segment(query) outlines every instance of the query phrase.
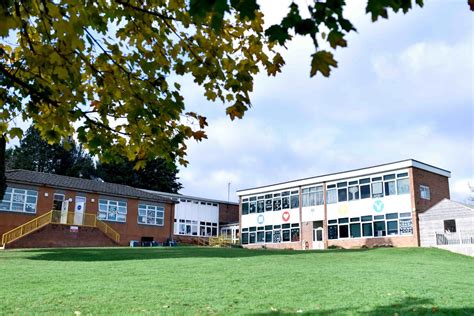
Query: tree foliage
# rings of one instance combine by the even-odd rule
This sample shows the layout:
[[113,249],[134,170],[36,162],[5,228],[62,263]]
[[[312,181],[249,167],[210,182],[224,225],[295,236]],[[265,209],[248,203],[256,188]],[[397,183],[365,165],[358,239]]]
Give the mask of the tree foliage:
[[105,181],[109,182],[129,185],[134,187],[172,193],[177,193],[182,187],[181,183],[178,182],[178,169],[175,164],[162,158],[156,158],[150,161],[148,161],[145,167],[135,171],[135,162],[123,157],[121,161],[110,163],[99,163],[97,166],[97,172],[99,177]]
[[[346,35],[356,29],[344,15],[345,0],[312,0],[305,9],[292,2],[287,14],[280,23],[264,28],[263,13],[256,0],[103,0],[92,1],[46,0],[30,1],[4,0],[0,4],[0,135],[8,139],[22,136],[23,131],[12,123],[16,119],[31,120],[44,139],[51,143],[58,143],[74,134],[89,152],[105,162],[112,162],[123,157],[135,162],[135,168],[141,168],[150,160],[160,157],[186,165],[186,141],[192,139],[199,141],[206,137],[205,128],[207,124],[205,116],[186,109],[180,86],[185,77],[192,78],[197,86],[201,86],[206,99],[223,103],[230,118],[241,118],[251,105],[250,95],[256,73],[265,72],[271,76],[281,71],[284,61],[277,48],[286,46],[295,35],[309,36],[314,44],[310,72],[311,77],[320,74],[327,77],[337,65],[333,52],[339,47],[347,46]],[[366,11],[375,22],[378,18],[387,18],[390,11],[407,13],[414,5],[423,6],[423,0],[366,0]],[[328,43],[330,48],[321,50],[322,42]]]
[[96,177],[97,173],[92,158],[83,150],[81,145],[77,145],[74,140],[70,139],[63,140],[62,143],[50,145],[42,138],[39,133],[34,127],[30,127],[20,142],[19,146],[10,150],[6,159],[8,167],[12,169],[23,169],[56,174],[90,179]]

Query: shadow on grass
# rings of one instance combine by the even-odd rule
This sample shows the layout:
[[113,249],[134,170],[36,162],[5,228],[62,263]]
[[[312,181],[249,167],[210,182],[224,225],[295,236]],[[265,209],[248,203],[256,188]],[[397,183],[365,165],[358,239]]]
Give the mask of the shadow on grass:
[[451,308],[439,307],[430,299],[411,297],[407,297],[388,305],[376,306],[369,310],[356,310],[348,308],[320,309],[318,310],[294,312],[286,312],[274,311],[266,313],[257,313],[252,315],[335,315],[366,315],[370,316],[389,315],[470,315],[474,315],[474,307],[465,307]]
[[83,261],[87,262],[104,261],[148,260],[153,259],[197,258],[235,258],[265,256],[285,256],[290,255],[294,256],[318,253],[324,255],[335,253],[348,253],[369,251],[370,249],[333,250],[315,251],[277,250],[259,249],[223,248],[191,247],[180,247],[162,248],[67,248],[24,250],[29,255],[28,259],[33,260],[60,261]]

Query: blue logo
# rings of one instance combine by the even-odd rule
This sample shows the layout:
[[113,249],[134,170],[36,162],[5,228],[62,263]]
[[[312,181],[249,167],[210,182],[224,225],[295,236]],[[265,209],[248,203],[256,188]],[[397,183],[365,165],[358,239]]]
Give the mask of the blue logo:
[[373,205],[373,208],[375,212],[382,212],[384,208],[384,205],[382,201],[380,200],[376,200]]
[[258,225],[259,224],[263,224],[264,222],[264,215],[259,215],[257,218]]
[[82,206],[81,205],[77,205],[77,210],[81,211],[80,210],[82,209]]

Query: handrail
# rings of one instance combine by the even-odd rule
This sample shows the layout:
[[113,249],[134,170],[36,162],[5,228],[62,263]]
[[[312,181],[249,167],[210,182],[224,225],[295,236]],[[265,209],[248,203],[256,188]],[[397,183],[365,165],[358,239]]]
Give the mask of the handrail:
[[22,237],[43,227],[47,225],[51,222],[52,212],[54,211],[50,211],[27,222],[3,234],[2,239],[2,245],[12,242]]
[[68,212],[64,212],[56,210],[52,210],[31,220],[30,221],[15,228],[3,234],[2,239],[2,245],[5,245],[21,238],[26,235],[31,233],[49,224],[54,224],[69,225],[89,227],[94,227],[100,230],[110,238],[119,244],[120,238],[120,234],[111,227],[98,219],[95,214]]

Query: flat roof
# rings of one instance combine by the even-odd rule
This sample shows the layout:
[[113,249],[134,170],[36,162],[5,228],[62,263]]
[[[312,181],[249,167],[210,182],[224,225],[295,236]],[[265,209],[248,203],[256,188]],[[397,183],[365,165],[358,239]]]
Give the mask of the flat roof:
[[451,172],[447,170],[425,163],[412,159],[409,159],[400,161],[383,164],[367,167],[323,175],[310,177],[267,185],[245,189],[236,191],[238,196],[256,194],[276,190],[292,188],[296,186],[301,186],[330,181],[335,181],[346,178],[356,177],[399,169],[403,168],[414,167],[450,178]]
[[237,202],[227,201],[214,199],[199,197],[187,195],[185,195],[177,193],[170,193],[151,190],[145,189],[138,189],[152,194],[156,194],[162,196],[166,196],[177,199],[188,199],[198,201],[216,203],[220,204],[224,204],[239,205],[239,203]]

